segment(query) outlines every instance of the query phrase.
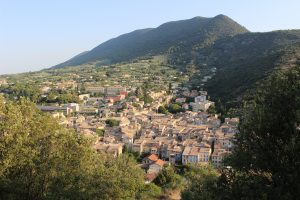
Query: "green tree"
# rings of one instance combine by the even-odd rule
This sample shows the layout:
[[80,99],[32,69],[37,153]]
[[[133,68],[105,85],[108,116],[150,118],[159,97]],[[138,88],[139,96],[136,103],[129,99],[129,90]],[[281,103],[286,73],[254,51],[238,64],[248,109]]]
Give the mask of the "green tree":
[[107,124],[111,127],[119,126],[120,122],[120,121],[113,119],[108,119],[105,121],[106,123]]
[[179,112],[183,112],[183,110],[180,105],[179,105],[175,103],[171,104],[168,108],[168,110],[169,112],[174,114]]
[[105,133],[105,130],[103,129],[96,129],[96,133],[99,137],[103,137]]
[[216,114],[217,113],[216,110],[215,106],[211,105],[207,110],[207,114],[208,113],[212,115]]
[[163,106],[159,106],[158,111],[158,113],[167,114],[168,114],[168,110]]
[[0,194],[0,199],[95,199],[132,199],[144,186],[143,171],[138,167],[133,159],[125,155],[115,158],[107,154],[98,154],[92,147],[93,141],[59,125],[54,119],[46,114],[41,113],[36,109],[35,105],[23,99],[19,102],[8,102],[4,103],[4,99],[0,99]]
[[[268,185],[270,190],[260,190],[262,196],[266,195],[268,199],[295,199],[299,198],[300,192],[300,175],[299,171],[300,163],[300,134],[299,130],[300,118],[300,68],[295,68],[285,72],[278,72],[272,76],[259,87],[252,101],[245,103],[244,114],[239,128],[240,132],[237,136],[235,151],[228,163],[237,171],[249,177],[253,176],[256,177],[267,173],[270,177]],[[254,180],[260,180],[255,178],[248,184],[253,186],[257,184]]]
[[153,183],[149,183],[151,184],[146,184],[144,188],[138,193],[137,198],[137,199],[144,200],[150,200],[157,199],[162,195],[162,191],[161,188]]
[[217,182],[219,175],[215,169],[213,169],[213,167],[209,165],[205,165],[205,166],[199,164],[199,165],[188,165],[185,173],[185,177],[187,180],[187,186],[185,190],[183,190],[182,195],[182,199],[185,200],[209,200],[216,199],[216,194],[215,194],[217,186]]
[[182,187],[183,185],[183,181],[181,176],[177,174],[172,166],[168,166],[162,169],[162,170],[156,178],[155,178],[153,182],[157,185],[163,188],[168,189],[178,189]]

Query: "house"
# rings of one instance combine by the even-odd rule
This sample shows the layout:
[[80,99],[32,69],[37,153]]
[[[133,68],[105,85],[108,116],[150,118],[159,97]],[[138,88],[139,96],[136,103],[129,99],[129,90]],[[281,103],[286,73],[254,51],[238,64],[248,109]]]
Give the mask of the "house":
[[182,107],[184,110],[188,110],[189,108],[189,104],[185,103],[182,105]]
[[199,157],[199,162],[202,163],[208,163],[209,161],[209,160],[211,153],[211,148],[206,147],[202,147],[200,148]]
[[144,139],[138,139],[134,140],[134,142],[132,146],[132,151],[137,152],[140,154],[143,152],[145,141]]
[[231,136],[218,136],[220,137],[216,137],[216,141],[215,143],[220,145],[222,149],[223,148],[227,150],[231,151],[234,145],[233,142],[233,137]]
[[150,156],[144,158],[142,161],[143,164],[145,164],[149,165],[157,161],[158,160],[159,160],[158,156],[156,154],[153,154],[149,155]]
[[201,102],[205,102],[206,100],[206,95],[202,95],[195,97],[194,102],[196,103]]
[[79,111],[79,104],[75,103],[70,103],[64,106],[68,108],[69,108],[71,112],[71,113],[75,113]]
[[185,103],[186,102],[186,98],[176,98],[175,102],[178,103]]
[[99,93],[104,94],[105,92],[105,88],[100,86],[87,86],[86,89],[87,92],[94,93]]
[[193,163],[195,164],[199,162],[199,159],[200,147],[194,146],[186,146],[184,150],[182,156],[182,164],[186,164]]
[[148,173],[159,173],[163,168],[165,162],[163,160],[159,159],[153,163],[149,165]]
[[105,90],[106,95],[114,95],[122,93],[120,92],[125,92],[127,91],[126,87],[117,86],[113,86],[111,87],[107,87]]
[[43,112],[47,112],[51,113],[62,112],[65,116],[70,114],[71,113],[71,109],[67,107],[53,106],[37,106],[37,108]]
[[84,114],[97,114],[99,111],[99,109],[94,107],[88,106],[81,106],[79,110],[79,113]]
[[229,155],[230,152],[225,150],[225,149],[220,148],[216,148],[215,150],[214,148],[214,151],[212,155],[212,162],[213,166],[217,168],[221,167],[223,161],[225,157]]
[[190,104],[192,108],[193,112],[204,111],[206,111],[210,106],[214,106],[214,102],[206,100],[202,102],[191,102]]
[[211,153],[211,149],[210,148],[195,146],[186,146],[184,150],[182,156],[182,164],[186,164],[190,163],[194,164],[199,163],[207,163],[209,162],[209,158]]
[[83,101],[88,99],[89,97],[90,99],[90,94],[82,94],[78,96],[79,98],[79,100]]

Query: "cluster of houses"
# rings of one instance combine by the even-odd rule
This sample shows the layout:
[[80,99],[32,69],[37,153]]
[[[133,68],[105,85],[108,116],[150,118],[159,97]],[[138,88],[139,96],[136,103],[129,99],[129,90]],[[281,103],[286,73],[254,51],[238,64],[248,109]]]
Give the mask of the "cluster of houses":
[[[208,100],[206,91],[184,91],[173,100],[181,105],[187,111],[174,114],[167,114],[157,113],[159,106],[167,104],[172,100],[173,96],[168,94],[164,91],[160,92],[151,92],[150,95],[154,100],[152,104],[146,104],[135,96],[128,96],[128,92],[126,88],[117,86],[113,87],[94,87],[90,86],[85,89],[90,92],[79,96],[83,103],[79,104],[72,103],[59,106],[37,106],[40,110],[51,113],[55,117],[60,118],[60,123],[70,128],[73,128],[80,133],[95,139],[94,147],[97,151],[102,152],[109,153],[115,156],[121,155],[125,146],[128,151],[135,152],[141,156],[145,156],[141,165],[147,172],[147,180],[152,181],[165,164],[179,165],[184,164],[206,164],[210,163],[217,168],[221,167],[223,159],[230,154],[234,148],[233,144],[239,121],[239,118],[226,118],[222,124],[217,115],[210,115],[206,111],[214,102]],[[115,126],[111,126],[105,122],[112,119],[119,123]],[[193,98],[193,102],[186,103],[186,97]],[[102,93],[101,97],[91,97],[96,93]]]

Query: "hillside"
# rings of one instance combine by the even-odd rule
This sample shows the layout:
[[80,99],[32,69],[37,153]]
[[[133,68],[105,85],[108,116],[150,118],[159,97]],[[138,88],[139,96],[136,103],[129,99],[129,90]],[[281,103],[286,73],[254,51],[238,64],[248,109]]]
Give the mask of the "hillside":
[[79,55],[65,62],[55,66],[54,68],[58,68],[68,66],[80,65],[88,62],[97,61],[101,63],[115,63],[128,60],[142,56],[162,54],[174,52],[178,53],[177,49],[172,48],[182,44],[186,45],[190,49],[195,46],[199,47],[203,47],[211,44],[218,39],[242,33],[249,32],[245,28],[241,26],[228,17],[223,15],[219,15],[212,18],[196,17],[191,19],[171,22],[166,23],[156,28],[152,28],[137,30],[120,36],[107,41],[101,44],[90,51],[83,54],[84,55]]
[[[298,61],[300,57],[300,30],[277,31],[261,33],[252,33],[225,15],[219,15],[212,18],[197,17],[190,19],[165,23],[158,27],[138,30],[120,36],[107,41],[89,51],[82,53],[63,63],[53,67],[54,68],[83,65],[89,63],[98,66],[132,60],[141,57],[156,55],[164,55],[169,65],[174,66],[181,71],[192,71],[194,74],[187,86],[207,89],[214,100],[220,99],[225,102],[235,105],[240,102],[249,89],[255,88],[258,83],[274,71],[280,69],[295,65]],[[210,76],[210,79],[203,81],[204,76]],[[210,71],[216,68],[216,72]]]
[[294,30],[292,31],[277,31],[265,33],[248,33],[237,36],[233,38],[229,38],[216,42],[214,46],[206,52],[207,54],[206,61],[199,59],[199,62],[208,62],[210,66],[213,66],[217,68],[217,73],[211,80],[207,82],[206,87],[210,92],[213,98],[219,98],[226,101],[238,101],[242,98],[246,91],[256,86],[256,83],[265,78],[275,70],[287,68],[294,66],[300,59],[300,31]]

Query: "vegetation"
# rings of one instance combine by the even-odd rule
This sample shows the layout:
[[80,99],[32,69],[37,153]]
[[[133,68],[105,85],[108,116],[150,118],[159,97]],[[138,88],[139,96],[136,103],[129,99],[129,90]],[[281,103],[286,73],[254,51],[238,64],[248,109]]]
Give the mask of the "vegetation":
[[[166,189],[182,189],[182,199],[298,199],[300,194],[299,171],[300,153],[300,71],[299,67],[300,53],[300,31],[279,31],[267,33],[250,33],[244,28],[225,16],[221,15],[213,18],[198,18],[165,24],[155,29],[140,30],[119,37],[102,44],[96,48],[64,63],[53,69],[14,75],[5,77],[10,84],[0,86],[1,93],[7,98],[7,104],[0,98],[0,199],[148,199],[159,198]],[[146,103],[153,102],[148,92],[164,90],[170,92],[173,82],[180,82],[189,87],[199,89],[203,87],[208,90],[214,100],[218,100],[216,106],[208,109],[209,114],[221,113],[223,119],[227,116],[242,116],[234,152],[225,163],[227,167],[218,172],[209,166],[187,166],[183,174],[179,175],[173,167],[169,166],[164,168],[152,184],[144,185],[143,172],[137,166],[135,160],[143,157],[124,149],[124,155],[116,158],[103,154],[96,153],[91,147],[93,142],[70,130],[63,128],[49,116],[36,110],[35,105],[24,99],[40,104],[61,104],[73,102],[79,102],[78,95],[83,93],[88,85],[120,85],[138,88],[135,95]],[[181,104],[174,103],[166,107],[160,105],[158,112],[166,114],[182,112]],[[79,84],[75,87],[63,88],[60,84],[70,81]],[[109,118],[105,123],[111,127],[118,126],[120,122]],[[50,90],[46,92],[41,91],[42,86],[51,86]],[[99,129],[96,134],[103,137],[104,131]],[[64,66],[82,64],[81,66],[60,68]],[[187,103],[194,100],[187,98]],[[244,106],[242,110],[235,108]],[[209,76],[204,81],[203,76]],[[132,105],[138,107],[138,102]]]
[[[229,108],[241,106],[241,100],[251,89],[255,89],[257,82],[261,81],[270,75],[275,69],[293,66],[300,60],[300,34],[299,30],[276,31],[263,33],[252,33],[226,16],[221,15],[211,18],[197,17],[187,20],[166,23],[154,29],[146,29],[134,31],[130,33],[108,41],[91,50],[55,67],[54,69],[69,66],[85,66],[92,62],[94,66],[100,66],[125,62],[137,63],[142,59],[148,60],[149,56],[155,56],[157,61],[171,66],[191,77],[189,82],[184,85],[197,89],[204,88],[209,91],[213,100],[219,99]],[[172,80],[181,82],[182,77],[178,76]],[[107,77],[113,76],[109,69],[106,73]],[[154,83],[155,78],[149,78],[149,83]],[[149,98],[145,97],[146,102],[152,102]],[[204,76],[209,76],[210,78],[203,80]],[[94,80],[101,80],[101,75]],[[166,87],[170,83],[165,83]],[[169,87],[166,91],[170,91]]]
[[96,129],[96,133],[99,137],[103,137],[105,133],[105,130],[103,129]]
[[52,118],[37,111],[34,105],[26,100],[22,99],[18,102],[8,102],[4,105],[3,98],[0,102],[0,114],[1,118],[0,123],[0,163],[1,167],[0,172],[0,198],[3,199],[109,199],[125,199],[134,198],[143,188],[143,172],[138,168],[133,160],[125,155],[117,158],[112,158],[111,156],[97,153],[91,148],[91,141],[70,130],[63,128]]
[[106,123],[107,124],[111,127],[119,126],[120,122],[120,121],[113,119],[108,119],[105,121]]
[[167,114],[168,114],[168,110],[163,106],[159,106],[158,111],[158,113]]
[[249,33],[238,35],[233,38],[226,38],[215,43],[207,57],[208,61],[198,61],[217,68],[217,71],[210,81],[209,80],[204,86],[210,93],[213,100],[221,99],[222,102],[227,104],[227,108],[241,106],[242,100],[249,93],[249,89],[255,92],[257,83],[267,78],[271,74],[278,69],[285,69],[295,66],[300,58],[300,31],[294,30],[296,31],[281,31],[262,33]]
[[185,111],[184,110],[178,103],[174,103],[172,104],[168,107],[168,111],[171,113],[175,114],[181,112]]
[[212,105],[207,109],[207,113],[212,114],[212,115],[217,114],[217,112],[215,106]]
[[184,60],[183,55],[189,54],[190,58],[190,51],[195,47],[199,48],[211,44],[216,40],[223,37],[235,35],[235,34],[247,32],[247,30],[229,18],[223,15],[219,15],[213,18],[196,17],[191,19],[166,23],[154,29],[143,29],[134,31],[128,34],[125,34],[101,44],[92,50],[83,54],[77,56],[59,65],[55,66],[55,68],[60,68],[66,66],[74,66],[95,61],[98,61],[99,65],[103,65],[111,63],[116,63],[130,60],[149,55],[156,55],[164,53],[168,53],[178,60]]
[[177,189],[182,187],[183,185],[183,180],[181,176],[177,174],[172,166],[168,166],[164,168],[156,178],[154,181],[155,184],[165,189]]
[[148,200],[159,199],[162,194],[162,189],[158,186],[152,183],[146,185],[145,186],[137,195],[137,199],[144,200]]
[[300,72],[299,67],[285,72],[279,72],[269,78],[257,91],[252,101],[245,106],[244,117],[240,127],[240,134],[237,136],[236,149],[230,160],[231,165],[237,171],[238,175],[233,177],[233,180],[240,181],[244,179],[251,181],[248,185],[256,184],[261,181],[260,187],[256,194],[262,198],[275,199],[297,199],[299,195],[299,168],[300,158],[299,154],[300,142],[299,128],[300,120],[299,110],[300,102],[299,98],[300,92]]
[[199,165],[188,165],[185,171],[185,179],[186,177],[188,184],[184,191],[183,189],[182,195],[182,199],[185,200],[206,200],[215,199],[216,197],[216,190],[217,182],[219,175],[215,169],[212,166],[208,165],[203,166]]
[[271,199],[298,199],[299,195],[299,168],[300,158],[299,154],[300,142],[299,126],[300,122],[300,102],[299,98],[300,94],[300,68],[294,68],[287,71],[278,72],[269,77],[257,90],[250,100],[245,103],[242,120],[239,128],[240,132],[236,138],[235,150],[226,163],[228,167],[223,169],[220,176],[216,173],[210,170],[197,168],[196,173],[191,173],[187,175],[189,181],[188,187],[182,192],[183,199]]

